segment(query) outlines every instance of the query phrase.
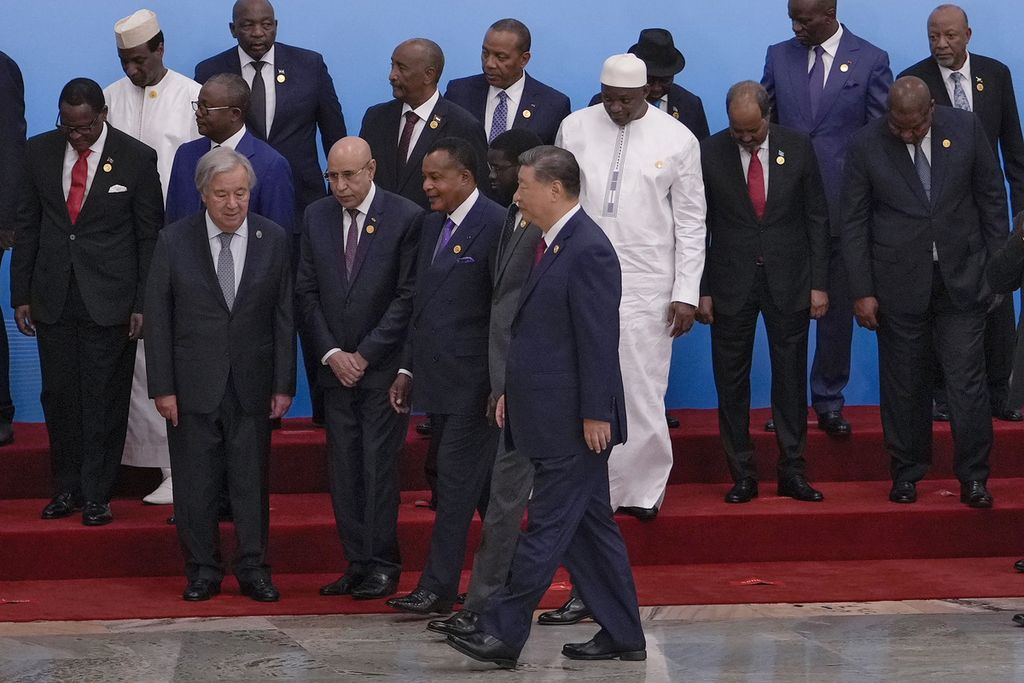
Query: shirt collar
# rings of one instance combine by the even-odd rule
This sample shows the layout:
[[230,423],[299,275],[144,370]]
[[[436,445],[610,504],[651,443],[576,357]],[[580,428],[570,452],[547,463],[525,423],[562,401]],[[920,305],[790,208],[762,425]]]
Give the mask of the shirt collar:
[[840,23],[838,28],[834,34],[826,40],[821,43],[824,52],[834,59],[836,55],[840,41],[844,32],[843,26]]
[[[767,134],[765,138],[762,142],[757,148],[757,152],[766,151],[769,147],[769,137]],[[736,143],[741,151],[749,153],[743,146]]]
[[355,208],[360,214],[367,215],[374,199],[376,191],[376,184],[372,182],[369,191],[363,201]]
[[962,82],[968,84],[963,87],[969,87],[971,75],[970,64],[970,54],[967,53],[965,61],[960,69],[954,70],[948,68],[942,65],[937,63],[941,75],[944,83],[948,82],[951,74],[955,72],[963,74],[963,78]]
[[[517,102],[521,100],[523,91],[525,86],[525,70],[522,76],[515,82],[503,90],[510,99]],[[502,90],[492,85],[489,88],[489,99],[495,99]]]
[[[273,70],[275,62],[275,51],[276,45],[272,45],[265,55],[258,60],[266,63],[263,69]],[[239,46],[237,49],[241,65],[244,66],[257,61]],[[261,73],[265,73],[267,71],[261,71]]]
[[414,111],[422,122],[428,120],[437,103],[440,98],[440,92],[435,89],[433,95],[426,101],[414,109],[407,103],[403,103],[402,112],[403,117],[409,111]]
[[[205,218],[208,237],[211,241],[223,232],[213,221],[208,210],[205,213]],[[248,234],[248,223],[246,217],[238,229],[234,234],[242,239],[246,239]]]
[[[928,150],[930,155],[931,146],[932,130],[931,126],[928,131],[924,136],[920,144],[923,150]],[[907,148],[913,153],[916,145],[910,144],[906,144]]]
[[448,216],[457,227],[460,226],[479,197],[479,190],[475,188],[468,198],[453,211]]
[[247,130],[245,124],[237,132],[223,142],[219,144],[210,139],[211,150],[217,147],[226,147],[230,149],[235,150],[242,138],[246,134]]
[[581,208],[579,203],[577,203],[565,214],[545,233],[543,237],[546,247],[549,247],[555,240],[561,230],[567,223]]

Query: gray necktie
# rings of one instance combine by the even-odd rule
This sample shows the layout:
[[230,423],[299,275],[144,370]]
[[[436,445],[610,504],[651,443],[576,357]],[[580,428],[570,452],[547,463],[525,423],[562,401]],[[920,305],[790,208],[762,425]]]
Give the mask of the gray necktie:
[[971,107],[961,82],[963,75],[959,72],[954,72],[949,75],[954,84],[953,97],[953,106],[958,109],[966,111],[971,111]]
[[218,281],[220,285],[228,310],[232,309],[235,296],[235,273],[233,256],[230,249],[230,243],[235,234],[223,232],[218,235],[221,242],[221,249],[218,257],[217,268]]
[[921,146],[921,142],[915,145],[914,160],[915,169],[924,189],[926,195],[930,201],[931,179],[931,170],[929,162]]
[[257,137],[266,140],[268,133],[266,123],[266,97],[265,84],[261,72],[262,67],[267,63],[262,61],[253,61],[252,66],[256,70],[251,87],[249,118],[253,125]]

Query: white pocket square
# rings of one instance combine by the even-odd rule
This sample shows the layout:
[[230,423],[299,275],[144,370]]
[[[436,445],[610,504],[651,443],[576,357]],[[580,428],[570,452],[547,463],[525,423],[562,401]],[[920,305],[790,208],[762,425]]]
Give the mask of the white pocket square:
[[120,193],[128,191],[125,186],[118,184],[109,187],[108,193]]

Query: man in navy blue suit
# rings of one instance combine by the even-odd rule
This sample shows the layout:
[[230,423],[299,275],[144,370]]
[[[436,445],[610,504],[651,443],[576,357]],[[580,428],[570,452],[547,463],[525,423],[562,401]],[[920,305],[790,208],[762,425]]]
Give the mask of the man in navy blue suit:
[[290,225],[294,218],[294,196],[291,171],[286,159],[265,142],[253,136],[244,123],[249,109],[249,87],[240,76],[225,73],[214,76],[203,85],[194,105],[199,132],[205,137],[181,145],[175,155],[169,183],[165,214],[167,225],[199,212],[203,208],[201,195],[195,184],[195,172],[200,159],[213,148],[226,147],[233,149],[246,157],[256,173],[257,184],[250,192],[250,205],[254,212],[282,226]]
[[531,35],[528,27],[519,20],[506,18],[492,24],[485,35],[481,51],[482,74],[449,81],[444,97],[467,110],[484,126],[489,143],[506,130],[520,128],[535,132],[545,144],[552,144],[562,120],[571,112],[569,97],[536,80],[524,71],[531,58]]
[[334,195],[315,202],[306,210],[296,294],[300,303],[300,321],[322,366],[317,379],[324,391],[330,489],[337,526],[348,564],[343,576],[320,589],[321,595],[351,595],[357,599],[383,598],[395,591],[401,567],[398,543],[399,457],[407,433],[408,415],[392,410],[387,392],[397,372],[412,308],[420,229],[425,212],[413,203],[374,185],[376,164],[364,139],[348,136],[336,143],[328,156],[327,175]]
[[617,659],[636,661],[646,659],[645,639],[640,622],[636,594],[625,546],[610,505],[607,457],[612,447],[626,440],[626,416],[618,355],[621,273],[616,253],[606,235],[579,207],[580,171],[572,153],[547,145],[522,154],[516,200],[525,217],[544,232],[512,326],[504,396],[499,400],[495,415],[509,445],[528,455],[535,469],[528,529],[521,535],[507,585],[492,596],[480,617],[477,632],[464,636],[448,635],[447,644],[474,659],[513,669],[528,637],[534,609],[548,587],[559,564],[566,564],[581,595],[602,629],[588,642],[563,645],[562,655],[575,660]]
[[477,160],[471,144],[459,138],[441,138],[428,150],[422,165],[423,187],[435,212],[423,221],[417,267],[417,284],[403,364],[390,389],[391,406],[398,412],[408,411],[410,387],[415,407],[431,414],[438,446],[438,503],[427,562],[417,587],[411,594],[386,602],[393,608],[421,614],[450,612],[458,592],[460,575],[465,556],[467,532],[475,509],[483,517],[487,506],[491,468],[496,453],[498,432],[486,419],[490,386],[488,348],[494,254],[506,211],[479,193],[476,177]]
[[[772,122],[810,135],[820,168],[828,205],[831,238],[828,291],[830,305],[827,313],[817,322],[815,355],[810,375],[812,404],[818,415],[818,428],[833,436],[844,437],[851,433],[851,427],[841,414],[844,403],[843,391],[849,379],[853,313],[845,266],[841,254],[839,200],[846,149],[855,133],[866,124],[884,114],[888,90],[893,81],[887,53],[851,32],[836,19],[836,0],[789,0],[788,9],[795,38],[768,47],[762,81],[772,101]],[[771,420],[765,429],[775,431]]]

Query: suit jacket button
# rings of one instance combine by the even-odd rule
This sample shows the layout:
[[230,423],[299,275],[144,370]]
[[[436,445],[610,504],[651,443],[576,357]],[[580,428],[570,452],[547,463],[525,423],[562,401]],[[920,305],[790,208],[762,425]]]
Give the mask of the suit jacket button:
[[71,234],[70,233],[69,238],[73,242],[76,238],[75,234]]
[[432,359],[433,359],[434,362],[437,362],[439,359],[439,355],[434,355]]

